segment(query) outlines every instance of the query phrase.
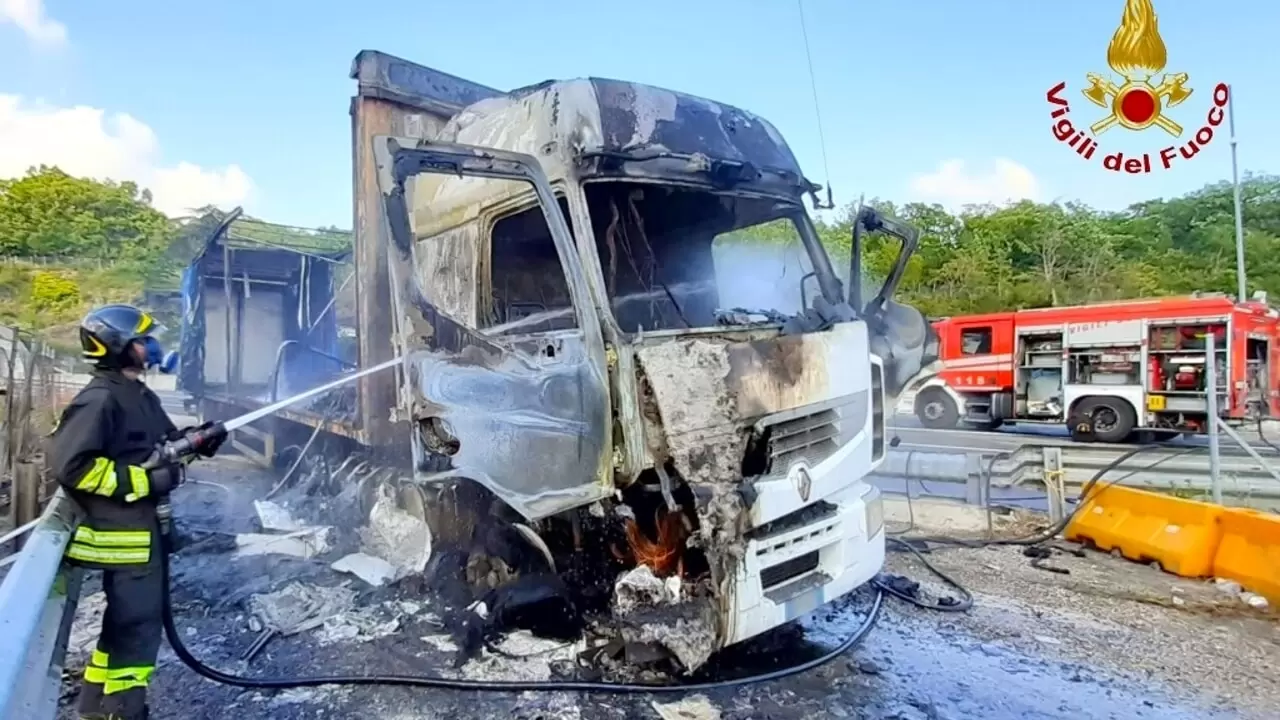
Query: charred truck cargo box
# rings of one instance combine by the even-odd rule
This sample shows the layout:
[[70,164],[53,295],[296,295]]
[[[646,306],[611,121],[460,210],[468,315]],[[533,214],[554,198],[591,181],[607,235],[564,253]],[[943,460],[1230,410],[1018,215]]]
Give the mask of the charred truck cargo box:
[[[354,354],[345,352],[341,342],[342,322],[350,323],[339,300],[354,278],[350,272],[351,234],[338,231],[305,231],[246,218],[239,209],[224,215],[215,211],[196,221],[193,231],[205,231],[205,241],[183,274],[180,293],[183,304],[178,385],[202,418],[223,421],[330,381],[356,368]],[[321,403],[290,409],[233,435],[232,444],[266,465],[292,461],[298,448],[286,452],[291,443],[303,443],[317,422],[341,437],[358,435],[353,386],[324,396]]]
[[[868,581],[883,564],[884,540],[880,493],[864,479],[885,458],[885,413],[903,387],[935,364],[937,342],[923,316],[889,297],[916,242],[914,231],[868,210],[858,216],[848,295],[801,201],[817,192],[774,127],[761,117],[713,101],[633,83],[600,79],[556,80],[502,94],[379,53],[361,53],[354,73],[362,87],[356,102],[357,252],[363,328],[389,324],[386,350],[362,339],[362,350],[405,357],[395,416],[412,438],[415,467],[410,493],[428,517],[440,563],[465,573],[475,597],[530,574],[558,575],[577,609],[599,618],[626,653],[658,649],[686,672],[701,666],[714,651],[790,621]],[[862,302],[857,248],[863,231],[887,232],[903,241],[897,266],[872,300]],[[367,263],[383,258],[387,298],[379,305],[377,272]]]

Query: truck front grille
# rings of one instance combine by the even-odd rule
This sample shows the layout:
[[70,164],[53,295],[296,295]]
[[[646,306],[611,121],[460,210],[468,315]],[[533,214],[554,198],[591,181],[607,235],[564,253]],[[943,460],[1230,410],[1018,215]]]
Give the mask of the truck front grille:
[[867,426],[868,415],[871,410],[870,390],[863,390],[839,398],[766,416],[758,421],[744,455],[743,468],[744,477],[783,477],[801,460],[812,467],[822,462],[851,440]]
[[802,459],[812,466],[827,458],[839,447],[840,427],[840,416],[835,409],[818,412],[775,424],[769,427],[768,455],[768,474],[785,474],[793,463]]

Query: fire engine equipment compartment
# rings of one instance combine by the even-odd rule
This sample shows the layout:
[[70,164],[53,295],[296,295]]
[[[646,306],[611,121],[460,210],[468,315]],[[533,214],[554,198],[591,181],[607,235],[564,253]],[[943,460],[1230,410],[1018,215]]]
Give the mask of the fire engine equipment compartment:
[[1223,417],[1232,422],[1280,416],[1280,365],[1276,361],[1280,314],[1261,300],[1238,303],[1221,294],[1125,301],[1078,307],[1048,308],[941,319],[934,323],[942,340],[943,372],[919,386],[915,410],[928,427],[947,427],[960,421],[991,428],[1003,423],[1063,423],[1069,413],[1089,415],[1098,440],[1112,442],[1126,440],[1134,431],[1203,432],[1206,422],[1205,334],[1212,332],[1216,340],[1216,381]]
[[1207,414],[1206,337],[1211,332],[1215,339],[1216,373],[1215,388],[1225,404],[1230,373],[1230,357],[1226,324],[1151,324],[1148,362],[1149,372],[1148,390],[1163,397],[1162,408],[1150,408],[1158,420],[1175,419],[1178,413],[1202,415]]

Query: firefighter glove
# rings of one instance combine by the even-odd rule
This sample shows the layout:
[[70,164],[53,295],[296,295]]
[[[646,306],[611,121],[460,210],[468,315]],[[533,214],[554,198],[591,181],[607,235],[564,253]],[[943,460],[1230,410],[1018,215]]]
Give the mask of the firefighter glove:
[[185,470],[180,464],[164,463],[148,470],[148,479],[150,483],[151,494],[157,496],[166,496],[179,486],[185,481]]
[[201,441],[193,447],[193,451],[201,457],[212,458],[217,452],[227,437],[227,432],[208,432],[214,427],[215,423],[211,421],[198,426],[189,426],[180,430],[180,436],[190,436],[198,433],[202,435]]
[[[209,433],[208,435],[197,451],[202,457],[211,458],[216,454],[229,435],[226,431]],[[214,423],[212,421],[201,424],[197,429],[205,433],[214,427]]]

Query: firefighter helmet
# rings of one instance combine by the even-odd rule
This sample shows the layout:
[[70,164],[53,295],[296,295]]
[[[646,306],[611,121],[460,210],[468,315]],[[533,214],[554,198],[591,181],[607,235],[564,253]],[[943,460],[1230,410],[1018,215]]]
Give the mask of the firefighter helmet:
[[87,314],[81,322],[80,335],[83,356],[100,368],[122,368],[135,367],[140,369],[145,367],[145,358],[138,358],[129,348],[134,341],[144,340],[160,329],[152,316],[139,308],[122,304],[114,304],[98,308]]

